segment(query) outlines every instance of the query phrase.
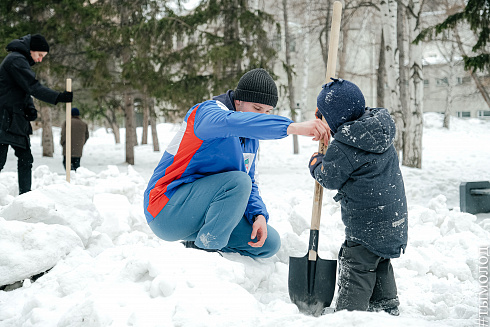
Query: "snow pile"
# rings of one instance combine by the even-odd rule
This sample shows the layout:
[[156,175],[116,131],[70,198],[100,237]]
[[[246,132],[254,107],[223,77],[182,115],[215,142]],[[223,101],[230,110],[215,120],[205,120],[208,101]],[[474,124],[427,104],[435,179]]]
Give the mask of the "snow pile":
[[[479,248],[490,246],[490,214],[473,215],[459,212],[459,182],[475,180],[490,180],[490,122],[454,119],[450,131],[442,130],[439,115],[426,113],[423,170],[403,168],[409,207],[409,243],[406,253],[393,262],[401,304],[399,318],[384,313],[342,312],[316,317],[302,315],[289,299],[287,283],[289,256],[303,257],[307,250],[314,184],[307,167],[309,156],[317,150],[317,143],[300,137],[300,155],[292,155],[292,138],[261,142],[259,164],[261,193],[269,209],[271,223],[281,235],[282,247],[277,255],[269,259],[255,260],[235,254],[218,254],[184,248],[179,242],[169,243],[156,238],[147,226],[142,210],[142,192],[162,153],[153,153],[151,145],[136,147],[136,166],[126,166],[115,159],[124,157],[124,148],[113,144],[112,136],[100,130],[93,133],[86,146],[81,168],[71,176],[70,185],[65,180],[59,155],[49,159],[41,158],[39,148],[33,147],[35,166],[32,192],[17,197],[15,157],[10,152],[7,168],[0,173],[0,286],[24,280],[20,288],[0,292],[0,326],[324,326],[473,326],[478,316],[478,268]],[[332,198],[336,192],[324,190],[319,255],[324,259],[335,259],[343,237],[343,226],[340,216],[340,206]],[[169,124],[158,126],[163,150],[177,127]],[[34,282],[27,277],[53,268]],[[31,143],[39,142],[37,133]]]
[[[80,238],[85,245],[92,234],[94,229],[101,224],[102,220],[92,201],[92,197],[88,190],[80,188],[67,183],[51,185],[36,189],[31,192],[26,193],[16,198],[0,212],[0,216],[8,220],[21,221],[32,223],[42,222],[46,224],[55,224],[70,227]],[[39,168],[35,171],[34,176],[38,172]]]

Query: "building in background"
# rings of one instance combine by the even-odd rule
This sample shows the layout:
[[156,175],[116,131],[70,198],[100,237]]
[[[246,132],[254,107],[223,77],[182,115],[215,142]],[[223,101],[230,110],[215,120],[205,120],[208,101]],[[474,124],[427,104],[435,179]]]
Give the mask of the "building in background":
[[[424,59],[424,64],[423,68],[424,76],[424,112],[438,112],[443,113],[448,106],[451,116],[460,117],[490,119],[490,108],[484,100],[475,83],[470,73],[463,69],[464,65],[461,58],[455,59],[453,63],[443,60],[435,54],[431,57],[429,52]],[[490,90],[490,75],[481,73],[477,73],[479,80],[487,90]]]
[[[424,112],[435,112],[444,113],[448,106],[451,116],[490,119],[490,110],[470,73],[464,70],[461,55],[457,53],[447,54],[447,44],[423,42],[423,53],[424,96],[423,101]],[[301,119],[312,119],[316,106],[316,97],[325,79],[326,68],[323,60],[319,39],[318,15],[321,11],[314,7],[316,2],[310,1],[310,5],[298,5],[290,6],[294,13],[289,13],[290,54],[294,69],[294,83],[296,108],[300,113]],[[343,64],[344,75],[339,77],[353,81],[361,88],[366,98],[366,106],[377,107],[377,73],[380,45],[380,20],[375,11],[359,10],[355,14],[358,18],[350,18],[349,25],[342,28],[348,28],[348,33],[341,32],[341,37],[337,72]],[[254,0],[253,3],[260,9],[274,14],[274,18],[281,23],[282,29],[281,33],[271,37],[278,53],[278,58],[274,67],[280,94],[280,99],[277,106],[279,112],[284,115],[289,111],[289,101],[287,97],[287,77],[283,65],[285,61],[285,37],[281,1]],[[490,73],[486,71],[477,73],[478,78],[487,91],[490,92]],[[437,12],[424,16],[432,19],[438,15],[448,15],[444,12]],[[387,91],[387,85],[385,91],[385,103],[389,103]],[[342,49],[345,45],[345,50],[342,58]]]

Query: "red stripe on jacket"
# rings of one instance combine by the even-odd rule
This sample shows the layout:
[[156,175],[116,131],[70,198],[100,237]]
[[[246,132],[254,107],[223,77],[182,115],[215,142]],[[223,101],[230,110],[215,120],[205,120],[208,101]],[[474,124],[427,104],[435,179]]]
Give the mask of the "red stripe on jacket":
[[150,191],[149,198],[148,212],[154,217],[162,210],[169,200],[165,193],[169,184],[175,180],[179,179],[185,171],[194,155],[203,143],[194,133],[194,125],[197,108],[197,106],[188,118],[187,125],[184,135],[181,141],[177,152],[174,157],[173,163],[165,169],[165,175],[157,181],[154,188]]

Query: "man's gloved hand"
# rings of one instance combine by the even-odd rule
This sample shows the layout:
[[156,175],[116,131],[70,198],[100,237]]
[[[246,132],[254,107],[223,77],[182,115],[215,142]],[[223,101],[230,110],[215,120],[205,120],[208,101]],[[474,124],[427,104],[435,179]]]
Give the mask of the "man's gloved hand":
[[61,102],[65,103],[72,102],[73,100],[73,92],[63,91],[58,96],[56,100],[56,103]]
[[317,166],[321,164],[323,159],[324,155],[318,152],[315,152],[310,159],[309,164],[310,174],[311,174],[313,178],[315,178],[314,173],[315,170]]
[[37,110],[33,107],[28,106],[24,108],[24,116],[27,121],[33,121],[37,119]]

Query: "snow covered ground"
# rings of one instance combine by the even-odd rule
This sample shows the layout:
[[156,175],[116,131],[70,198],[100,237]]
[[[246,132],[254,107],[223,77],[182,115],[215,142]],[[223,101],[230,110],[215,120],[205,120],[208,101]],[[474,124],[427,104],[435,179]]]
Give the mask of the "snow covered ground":
[[[125,165],[124,144],[115,145],[113,136],[100,129],[93,132],[85,147],[80,170],[72,174],[70,185],[65,180],[60,147],[56,144],[54,158],[43,158],[39,130],[31,139],[34,158],[33,191],[21,196],[17,195],[16,158],[10,149],[7,165],[0,175],[0,286],[24,280],[17,289],[0,291],[0,326],[248,326],[417,326],[478,326],[480,283],[479,261],[481,248],[488,249],[490,242],[490,214],[471,215],[459,212],[459,184],[463,181],[490,180],[490,121],[453,119],[450,131],[443,129],[441,115],[429,113],[425,115],[423,169],[402,168],[409,206],[409,244],[405,255],[393,261],[401,305],[399,318],[384,313],[342,312],[315,317],[303,315],[289,299],[287,285],[289,256],[305,256],[307,250],[313,191],[313,181],[307,168],[308,159],[318,146],[308,138],[300,137],[300,155],[292,155],[292,137],[275,141],[262,141],[258,167],[261,191],[270,213],[270,222],[282,236],[282,248],[273,258],[256,261],[236,254],[218,254],[184,248],[179,242],[171,243],[160,240],[153,235],[146,224],[142,208],[143,191],[162,153],[154,153],[151,145],[135,147],[135,166]],[[335,259],[343,237],[340,207],[332,198],[335,192],[325,190],[324,195],[319,253],[322,259]],[[164,150],[178,126],[163,123],[159,128],[160,148]],[[53,268],[33,283],[28,277]],[[55,143],[59,141],[59,129],[54,129]]]

